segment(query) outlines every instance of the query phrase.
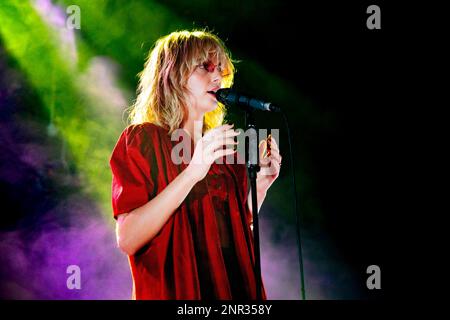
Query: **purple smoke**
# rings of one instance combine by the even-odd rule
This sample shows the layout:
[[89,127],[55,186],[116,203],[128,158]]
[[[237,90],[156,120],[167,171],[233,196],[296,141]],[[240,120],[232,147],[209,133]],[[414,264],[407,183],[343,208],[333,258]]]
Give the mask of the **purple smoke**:
[[[114,234],[108,224],[101,218],[88,215],[93,211],[91,207],[86,206],[85,199],[74,196],[63,203],[52,212],[42,217],[33,229],[23,229],[2,233],[0,245],[2,273],[5,274],[2,293],[4,298],[15,299],[129,299],[131,295],[131,280],[126,256],[119,251],[115,244]],[[81,289],[68,289],[66,282],[70,274],[65,273],[69,265],[76,265],[80,267],[81,273]],[[71,219],[70,225],[63,225],[53,217],[60,214],[70,215]]]
[[[297,240],[295,232],[295,226],[283,224],[281,228],[275,227],[276,223],[280,223],[279,218],[269,217],[270,205],[263,206],[260,212],[261,267],[268,299],[279,299],[296,300],[301,299],[300,288],[300,277]],[[358,291],[354,276],[338,254],[331,241],[319,228],[315,230],[310,227],[302,230],[302,239],[304,275],[307,300],[340,299],[360,299],[362,294]]]

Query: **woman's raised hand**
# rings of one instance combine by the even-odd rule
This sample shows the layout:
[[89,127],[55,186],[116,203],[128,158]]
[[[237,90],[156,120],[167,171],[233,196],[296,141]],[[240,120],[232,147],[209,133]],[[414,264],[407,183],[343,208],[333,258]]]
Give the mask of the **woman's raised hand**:
[[275,139],[270,135],[269,135],[267,139],[262,140],[259,146],[260,157],[260,164],[261,170],[257,174],[257,178],[258,182],[257,186],[260,192],[265,193],[275,180],[278,178],[280,171],[282,157],[280,153],[278,145]]
[[201,139],[198,140],[191,160],[186,170],[188,170],[193,179],[200,181],[205,177],[213,162],[222,157],[235,153],[234,146],[238,143],[233,140],[240,133],[232,129],[234,125],[226,124],[212,129],[206,132]]

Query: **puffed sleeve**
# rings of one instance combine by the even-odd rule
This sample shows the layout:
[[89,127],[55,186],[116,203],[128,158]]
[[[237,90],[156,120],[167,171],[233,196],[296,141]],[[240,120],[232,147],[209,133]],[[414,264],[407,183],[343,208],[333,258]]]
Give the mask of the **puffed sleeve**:
[[151,171],[151,163],[153,163],[154,149],[152,142],[140,125],[130,125],[121,134],[113,150],[110,160],[110,165],[112,173],[112,201],[113,215],[116,220],[119,214],[128,213],[134,209],[143,205],[149,201],[155,196],[155,184],[152,178]]

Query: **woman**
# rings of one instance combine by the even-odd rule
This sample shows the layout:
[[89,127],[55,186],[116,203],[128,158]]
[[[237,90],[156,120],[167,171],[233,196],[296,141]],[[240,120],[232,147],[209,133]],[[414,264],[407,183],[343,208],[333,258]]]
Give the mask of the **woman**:
[[[203,31],[183,31],[172,33],[158,40],[150,53],[140,77],[138,96],[130,114],[131,123],[122,133],[113,151],[110,161],[113,176],[112,187],[112,202],[114,217],[117,221],[117,245],[128,255],[133,279],[133,299],[256,299],[256,289],[253,265],[253,242],[251,226],[252,218],[245,164],[216,164],[222,159],[236,158],[235,138],[238,134],[230,125],[222,124],[224,117],[224,106],[219,104],[211,92],[232,84],[234,69],[231,58],[221,40],[213,34]],[[258,207],[262,205],[267,190],[279,174],[279,164],[281,160],[276,143],[272,141],[271,153],[267,152],[260,162],[263,167],[274,169],[268,174],[262,170],[258,175]],[[173,136],[182,136],[181,145],[192,152],[182,155],[187,161],[177,161],[174,151],[180,142],[174,140]],[[263,142],[260,148],[262,154],[267,148]],[[262,296],[266,298],[263,287]]]

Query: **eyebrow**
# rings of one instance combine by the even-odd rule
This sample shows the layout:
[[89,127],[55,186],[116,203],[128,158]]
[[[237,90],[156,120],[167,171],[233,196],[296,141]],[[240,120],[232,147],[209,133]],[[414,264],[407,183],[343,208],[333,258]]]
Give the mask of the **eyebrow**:
[[218,64],[214,64],[212,60],[210,59],[208,59],[203,62],[204,63],[211,63],[215,65],[222,65],[222,63],[220,60]]

